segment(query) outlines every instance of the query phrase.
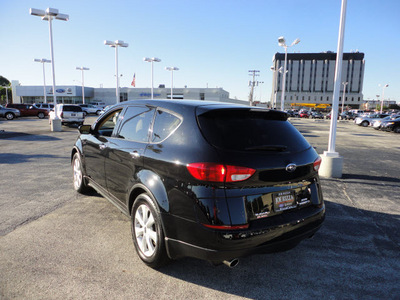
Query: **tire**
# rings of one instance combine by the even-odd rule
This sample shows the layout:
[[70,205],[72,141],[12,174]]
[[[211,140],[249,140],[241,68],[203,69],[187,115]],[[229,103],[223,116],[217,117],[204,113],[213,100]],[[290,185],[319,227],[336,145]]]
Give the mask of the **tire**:
[[131,221],[132,237],[136,251],[142,261],[148,266],[156,269],[167,263],[169,259],[166,252],[163,229],[162,228],[160,214],[154,202],[147,193],[143,193],[136,198],[131,211]]
[[45,116],[46,115],[42,112],[39,112],[37,116],[38,116],[39,119],[43,119]]
[[364,127],[367,127],[369,124],[369,122],[367,121],[362,121],[360,125]]
[[397,126],[393,128],[393,132],[396,133],[400,133],[400,126]]
[[8,120],[13,120],[15,116],[14,115],[13,113],[9,112],[5,114],[5,118]]
[[98,110],[97,112],[96,110],[96,115],[100,115],[101,111],[102,110]]
[[84,177],[82,162],[81,158],[79,154],[80,153],[75,153],[72,160],[73,180],[73,184],[75,191],[76,191],[82,194],[86,194],[90,189],[87,185],[87,183]]

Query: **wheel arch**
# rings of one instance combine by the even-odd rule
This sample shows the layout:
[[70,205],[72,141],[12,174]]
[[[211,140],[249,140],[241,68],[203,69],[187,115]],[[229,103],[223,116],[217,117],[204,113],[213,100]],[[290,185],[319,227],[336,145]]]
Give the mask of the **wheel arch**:
[[169,211],[169,203],[167,193],[163,183],[160,177],[155,173],[149,170],[142,170],[137,174],[139,183],[135,184],[131,189],[128,195],[127,203],[127,207],[130,215],[135,199],[142,193],[147,193],[154,201],[157,205],[159,210],[167,212]]

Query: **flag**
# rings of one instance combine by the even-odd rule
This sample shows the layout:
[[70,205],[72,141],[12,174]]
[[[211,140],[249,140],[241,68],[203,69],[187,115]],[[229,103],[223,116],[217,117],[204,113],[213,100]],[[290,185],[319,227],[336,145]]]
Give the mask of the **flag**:
[[131,83],[132,86],[135,87],[135,73],[134,73],[132,82]]

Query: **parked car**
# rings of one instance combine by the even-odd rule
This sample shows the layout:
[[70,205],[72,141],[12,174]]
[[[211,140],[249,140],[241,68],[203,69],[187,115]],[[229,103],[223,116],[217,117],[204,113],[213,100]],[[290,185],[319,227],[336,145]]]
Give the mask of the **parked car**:
[[310,115],[308,111],[302,111],[299,113],[299,117],[302,118],[309,118]]
[[324,115],[320,112],[312,112],[311,114],[311,118],[314,119],[324,119]]
[[388,120],[382,121],[380,128],[381,130],[386,131],[392,131],[396,133],[400,133],[400,117],[397,117],[399,118]]
[[79,127],[80,134],[71,153],[74,189],[84,194],[89,187],[93,188],[115,205],[131,219],[133,243],[140,259],[149,266],[157,268],[169,260],[188,256],[207,260],[217,264],[223,262],[231,266],[237,264],[239,257],[256,253],[264,253],[287,250],[297,245],[300,241],[313,235],[324,221],[325,209],[318,172],[321,160],[315,150],[287,119],[287,113],[281,111],[213,102],[190,100],[134,100],[113,105],[92,124]]
[[365,127],[369,126],[372,121],[376,119],[382,119],[388,116],[388,114],[372,114],[368,116],[358,117],[356,117],[354,121],[355,124],[361,126]]
[[20,111],[20,115],[21,117],[28,116],[36,116],[41,119],[45,118],[49,114],[47,110],[39,108],[31,104],[22,104],[10,103],[5,105],[8,108],[12,108],[17,109]]
[[92,102],[94,103],[90,103],[90,104],[98,107],[102,109],[105,107],[106,107],[106,103],[104,102]]
[[8,120],[13,120],[15,118],[20,116],[20,111],[18,109],[2,107],[4,106],[0,105],[0,117],[6,118]]
[[[61,124],[63,125],[70,124],[74,124],[83,125],[85,119],[85,115],[81,107],[77,105],[67,104],[57,104],[57,115],[61,120]],[[54,117],[54,111],[53,109],[50,113],[50,120],[55,118]]]
[[354,120],[358,115],[355,113],[347,111],[344,112],[339,115],[339,119],[344,120]]
[[44,109],[45,109],[49,112],[50,110],[54,108],[54,104],[50,103],[36,103],[33,105],[39,108]]
[[79,105],[86,114],[95,114],[100,115],[102,108],[91,104],[79,104]]

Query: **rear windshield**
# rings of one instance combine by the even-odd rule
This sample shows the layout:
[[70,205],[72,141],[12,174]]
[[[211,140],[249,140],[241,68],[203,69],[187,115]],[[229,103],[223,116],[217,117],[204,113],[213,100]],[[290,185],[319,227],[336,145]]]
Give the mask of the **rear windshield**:
[[63,107],[63,111],[81,112],[82,110],[82,108],[78,106],[68,106],[64,105]]
[[237,110],[213,110],[200,115],[198,117],[199,124],[204,136],[212,145],[225,150],[248,151],[296,152],[304,150],[310,147],[310,145],[294,126],[279,116],[267,111]]

